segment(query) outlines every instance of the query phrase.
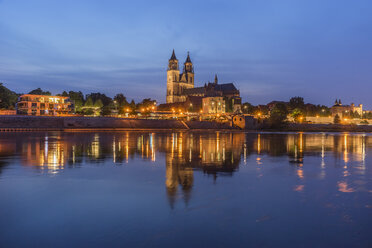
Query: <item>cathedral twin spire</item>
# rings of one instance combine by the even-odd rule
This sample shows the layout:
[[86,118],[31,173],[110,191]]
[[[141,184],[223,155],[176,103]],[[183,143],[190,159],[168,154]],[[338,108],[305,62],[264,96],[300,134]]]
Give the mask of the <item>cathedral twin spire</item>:
[[[193,72],[193,68],[191,59],[189,53],[188,51],[186,60],[184,64],[184,72]],[[171,57],[169,60],[169,62],[173,62],[177,61],[178,63],[178,60],[175,54],[175,50],[173,49]]]
[[[189,52],[187,52],[187,57],[185,61],[183,71],[186,72],[192,72],[193,74],[193,67]],[[175,54],[175,50],[173,49],[171,57],[169,60],[170,64],[173,63],[177,64],[177,69],[178,67],[178,60]],[[214,80],[214,83],[217,84],[218,84],[218,78],[216,73]]]

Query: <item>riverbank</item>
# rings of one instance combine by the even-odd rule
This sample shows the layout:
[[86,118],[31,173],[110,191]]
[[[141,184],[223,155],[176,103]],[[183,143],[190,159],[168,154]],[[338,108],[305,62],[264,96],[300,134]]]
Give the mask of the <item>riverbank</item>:
[[205,121],[192,121],[170,120],[131,119],[129,118],[101,117],[60,117],[38,116],[0,116],[0,130],[5,131],[26,131],[49,130],[58,130],[62,131],[67,130],[71,131],[76,130],[136,130],[168,130],[211,129],[219,130],[222,129],[233,129],[229,124]]
[[0,117],[0,132],[13,131],[70,131],[74,132],[91,131],[101,131],[154,130],[158,131],[162,130],[166,131],[171,130],[219,130],[252,131],[301,132],[372,132],[372,125],[352,125],[330,124],[308,124],[290,123],[279,129],[272,129],[259,127],[248,129],[240,129],[232,127],[227,123],[222,123],[207,121],[192,121],[170,120],[130,119],[132,118],[98,117],[60,117],[38,116],[24,116],[16,115],[12,116],[6,115]]

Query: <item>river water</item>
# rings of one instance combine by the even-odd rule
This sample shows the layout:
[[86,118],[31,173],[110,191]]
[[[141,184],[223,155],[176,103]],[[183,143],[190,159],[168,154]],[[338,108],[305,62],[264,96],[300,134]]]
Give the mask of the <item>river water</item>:
[[215,247],[372,247],[372,137],[368,134],[336,133],[278,133],[170,132],[50,132],[0,133],[0,247]]

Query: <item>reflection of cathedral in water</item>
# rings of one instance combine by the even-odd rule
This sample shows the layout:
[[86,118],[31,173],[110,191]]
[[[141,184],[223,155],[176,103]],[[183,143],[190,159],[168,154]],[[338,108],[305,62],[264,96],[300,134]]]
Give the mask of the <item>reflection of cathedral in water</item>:
[[218,132],[205,135],[193,133],[189,134],[183,133],[174,133],[170,136],[166,136],[166,147],[161,147],[161,150],[165,149],[166,153],[166,181],[167,193],[172,207],[177,197],[178,190],[182,190],[182,196],[187,204],[190,196],[193,183],[193,170],[197,169],[212,175],[216,180],[217,173],[230,175],[238,166],[240,162],[244,140],[244,133],[234,134],[231,133],[222,135]]
[[348,161],[356,161],[361,162],[360,170],[364,174],[366,153],[367,148],[372,148],[372,137],[361,134],[356,135],[344,134],[309,134],[297,133],[289,134],[200,132],[149,133],[145,132],[79,133],[50,132],[45,134],[35,133],[29,133],[25,135],[21,133],[4,133],[0,135],[0,174],[6,163],[5,157],[18,154],[23,164],[27,166],[33,166],[49,173],[57,173],[62,169],[80,166],[86,163],[94,163],[113,162],[116,166],[138,158],[154,162],[165,156],[166,179],[165,184],[171,205],[180,197],[187,203],[191,196],[195,171],[201,171],[215,180],[220,176],[226,175],[231,176],[241,164],[245,165],[250,156],[254,156],[255,165],[262,165],[267,156],[287,156],[290,163],[298,167],[297,176],[301,178],[305,177],[302,167],[306,162],[306,156],[313,156],[320,157],[320,165],[323,169],[326,165],[325,155],[332,156],[343,164],[345,173],[349,173]]

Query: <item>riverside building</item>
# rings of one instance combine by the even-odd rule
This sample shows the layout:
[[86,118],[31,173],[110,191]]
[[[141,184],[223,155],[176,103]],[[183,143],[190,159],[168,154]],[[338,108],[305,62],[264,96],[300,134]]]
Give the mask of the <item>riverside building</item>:
[[69,97],[58,96],[40,95],[24,94],[19,97],[17,102],[16,107],[17,114],[26,115],[34,115],[38,116],[40,115],[57,116],[70,115],[74,113],[74,106]]
[[357,105],[357,106],[353,103],[350,104],[352,105],[344,105],[342,104],[340,99],[338,100],[336,100],[334,105],[331,108],[331,110],[332,116],[339,115],[340,117],[349,116],[351,115],[349,114],[358,114],[360,118],[363,114],[363,105],[361,104]]
[[214,82],[209,82],[201,87],[194,87],[194,68],[189,53],[188,54],[181,73],[180,74],[178,60],[173,49],[173,51],[168,65],[167,74],[167,85],[166,102],[169,107],[184,105],[184,108],[191,109],[192,112],[200,112],[213,114],[218,113],[226,113],[239,112],[241,109],[241,102],[240,93],[233,83],[219,84],[218,81],[217,74],[215,77]]

